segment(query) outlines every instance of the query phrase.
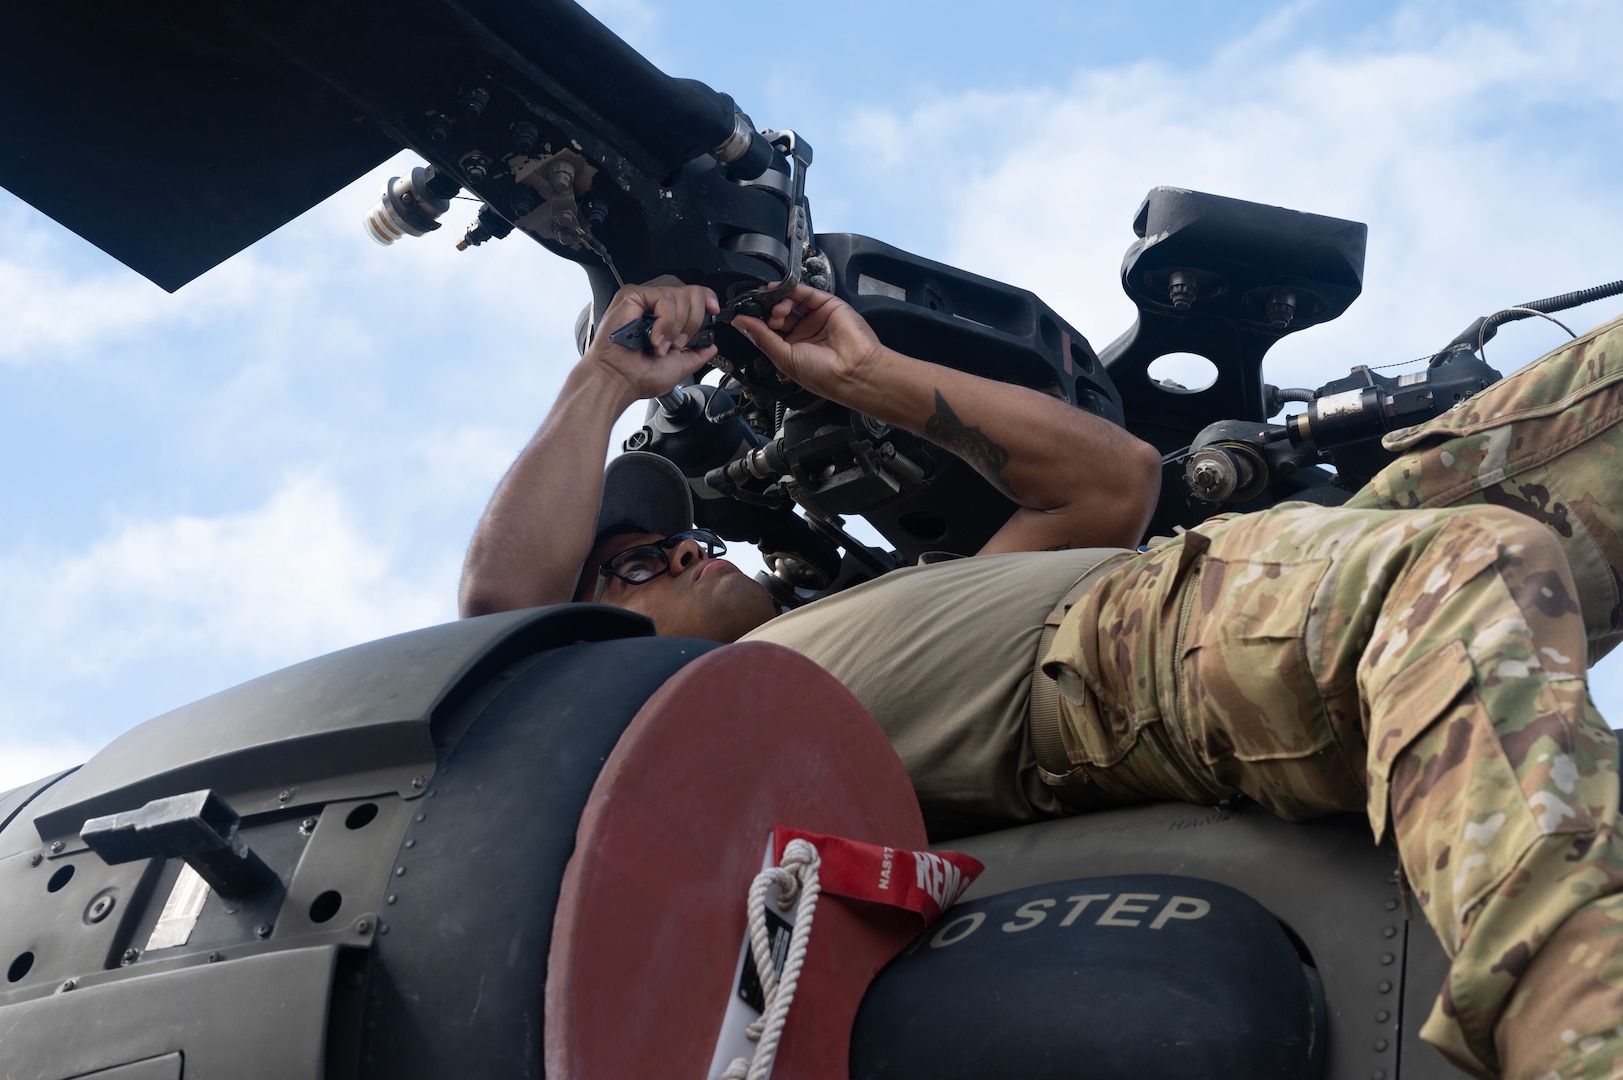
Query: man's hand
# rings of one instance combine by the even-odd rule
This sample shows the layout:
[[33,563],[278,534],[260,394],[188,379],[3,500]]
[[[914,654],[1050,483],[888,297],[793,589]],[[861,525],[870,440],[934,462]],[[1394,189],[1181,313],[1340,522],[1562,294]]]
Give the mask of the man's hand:
[[[582,367],[597,374],[611,376],[623,382],[629,400],[652,398],[669,392],[683,379],[691,375],[716,353],[714,345],[691,351],[684,346],[700,328],[706,316],[719,313],[719,304],[712,290],[699,286],[671,287],[632,285],[622,288],[611,301],[582,360]],[[651,331],[652,355],[618,346],[609,339],[614,329],[652,313],[656,317]]]
[[1161,472],[1160,453],[1108,422],[1034,389],[990,380],[916,359],[886,348],[856,311],[839,299],[802,284],[776,305],[766,321],[740,316],[733,323],[780,371],[815,394],[886,423],[910,430],[960,457],[1020,507],[982,549],[984,554],[1066,547],[1131,546],[1137,543],[1155,505]]
[[843,388],[861,377],[880,355],[883,347],[870,327],[847,303],[833,296],[803,284],[775,305],[766,322],[740,314],[732,323],[786,376],[819,396],[837,401]]

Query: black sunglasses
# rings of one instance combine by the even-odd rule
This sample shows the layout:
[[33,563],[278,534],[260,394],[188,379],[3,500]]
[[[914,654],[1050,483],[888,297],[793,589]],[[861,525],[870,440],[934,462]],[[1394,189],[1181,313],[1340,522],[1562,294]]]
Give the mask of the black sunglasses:
[[687,540],[693,540],[702,548],[708,557],[716,557],[726,553],[725,544],[718,535],[708,529],[696,528],[679,532],[653,543],[634,546],[617,554],[599,567],[598,574],[600,578],[594,599],[600,599],[608,578],[614,577],[631,586],[647,583],[668,572],[670,566],[668,550]]

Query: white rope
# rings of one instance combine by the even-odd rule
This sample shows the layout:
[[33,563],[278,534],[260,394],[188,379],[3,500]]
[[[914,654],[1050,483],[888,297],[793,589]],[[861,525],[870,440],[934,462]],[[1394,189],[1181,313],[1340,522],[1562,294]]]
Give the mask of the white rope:
[[[770,1073],[803,965],[820,888],[819,879],[820,855],[810,842],[796,838],[787,845],[780,865],[763,871],[753,880],[748,899],[748,923],[751,949],[764,996],[765,1008],[762,1017],[747,1028],[746,1035],[758,1043],[752,1059],[734,1058],[719,1080],[764,1080]],[[803,895],[780,979],[771,961],[771,939],[766,920],[766,895],[772,886],[778,887],[778,909],[788,912],[797,898]]]

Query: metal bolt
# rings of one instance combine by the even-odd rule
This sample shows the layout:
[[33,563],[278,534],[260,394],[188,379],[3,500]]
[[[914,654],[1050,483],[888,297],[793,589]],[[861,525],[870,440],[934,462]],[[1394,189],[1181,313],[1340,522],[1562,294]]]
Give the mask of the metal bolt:
[[548,165],[545,174],[545,181],[555,194],[560,194],[570,190],[573,186],[576,174],[574,166],[566,160],[555,160]]
[[57,992],[68,992],[74,990],[77,984],[75,979],[69,979],[61,983]]
[[426,820],[426,816],[422,812],[415,815],[414,820],[418,822],[422,822]]
[[369,920],[363,918],[357,921],[355,927],[356,931],[362,934],[368,934],[371,930],[371,924]]
[[1198,281],[1194,273],[1186,270],[1173,271],[1169,277],[1168,298],[1175,311],[1182,312],[1188,311],[1198,297]]
[[127,966],[137,961],[140,955],[140,950],[133,948],[125,950],[121,957],[121,966]]
[[435,797],[437,794],[437,789],[431,789],[426,793],[426,797],[431,798]]
[[412,777],[411,786],[415,789],[421,789],[426,785],[427,781],[426,776],[420,775]]
[[1265,305],[1265,316],[1273,329],[1284,330],[1294,318],[1296,307],[1296,297],[1293,291],[1285,289],[1275,289]]
[[427,133],[431,141],[438,143],[443,142],[449,137],[451,130],[451,120],[442,114],[435,112],[428,114],[426,119],[427,127]]
[[399,877],[404,875],[406,872],[406,868],[403,866],[398,866],[395,870],[395,876]]
[[87,913],[88,922],[97,923],[103,920],[114,909],[115,902],[112,896],[104,895],[96,898],[91,904]]
[[1387,1023],[1390,1019],[1390,1013],[1385,1010],[1379,1010],[1376,1015],[1376,1021],[1379,1023]]
[[1374,1044],[1374,1049],[1377,1051],[1385,1051],[1389,1045],[1386,1039],[1377,1039]]
[[278,801],[281,803],[285,803],[291,800],[293,796],[293,791],[289,789],[287,790],[282,790],[278,795]]
[[34,853],[30,860],[30,867],[38,867],[43,860],[43,855],[38,853]]
[[224,959],[223,954],[217,951],[208,952],[206,959],[208,963],[213,963],[219,962]]
[[273,930],[273,925],[268,923],[263,923],[256,927],[255,932],[258,937],[262,939],[268,938],[271,934]]
[[1392,984],[1390,981],[1382,980],[1378,985],[1379,992],[1383,994],[1388,993],[1392,990]]
[[1389,965],[1393,963],[1395,959],[1395,954],[1387,953],[1382,955],[1380,962],[1384,965]]
[[50,847],[51,854],[55,854],[59,853],[64,849],[65,845],[64,841],[59,840],[52,843]]
[[489,101],[489,95],[483,88],[475,87],[462,91],[458,96],[457,101],[461,105],[463,113],[470,120],[479,119]]
[[1376,1069],[1372,1074],[1372,1080],[1386,1080],[1386,1073],[1380,1069]]
[[1383,903],[1384,909],[1388,911],[1393,911],[1397,909],[1399,905],[1399,901],[1396,899],[1389,899]]
[[533,149],[539,138],[539,132],[535,125],[527,121],[520,121],[513,124],[510,130],[512,137],[514,149],[520,153],[527,154]]
[[1395,927],[1390,926],[1383,928],[1383,937],[1390,938],[1394,937],[1397,932],[1397,928]]
[[625,442],[625,449],[630,450],[640,450],[649,445],[652,439],[652,432],[645,427],[631,434]]
[[411,848],[415,846],[416,842],[417,841],[413,838],[406,840],[404,846],[407,848]]
[[393,906],[397,901],[397,894],[389,894],[386,898],[386,903]]
[[388,924],[380,920],[378,927],[378,932],[380,935],[384,935],[388,934],[390,929]]

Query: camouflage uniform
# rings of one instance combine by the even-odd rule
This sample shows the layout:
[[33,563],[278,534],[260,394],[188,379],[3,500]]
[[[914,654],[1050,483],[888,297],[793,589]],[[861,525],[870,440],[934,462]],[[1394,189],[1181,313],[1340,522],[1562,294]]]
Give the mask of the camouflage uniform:
[[1422,1035],[1468,1072],[1522,1078],[1623,1076],[1623,839],[1618,838],[1617,740],[1588,700],[1584,655],[1600,656],[1623,635],[1623,427],[1623,326],[1614,322],[1551,354],[1435,421],[1389,436],[1387,447],[1406,452],[1341,510],[1292,503],[1258,514],[1217,518],[1106,573],[1064,619],[1045,668],[1057,680],[1075,776],[1062,795],[1077,806],[1166,798],[1211,802],[1244,795],[1290,819],[1351,810],[1367,812],[1378,840],[1392,829],[1409,882],[1454,962]]

